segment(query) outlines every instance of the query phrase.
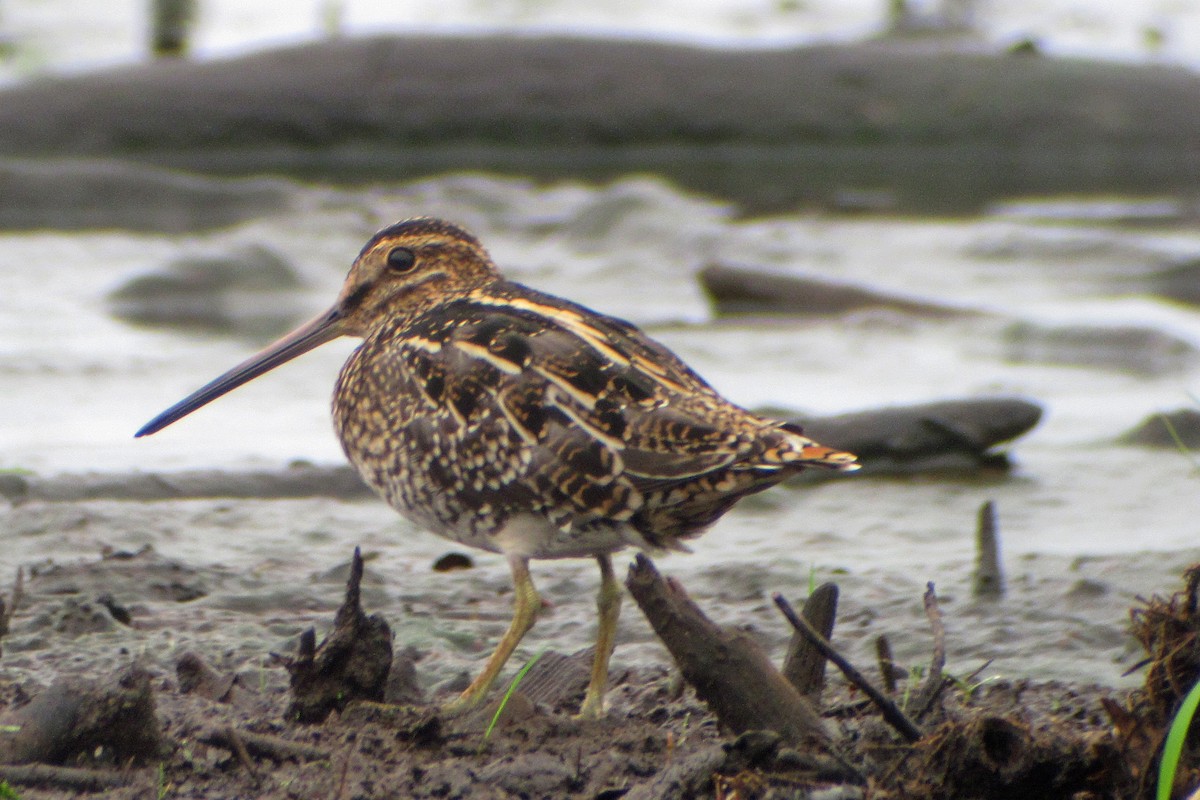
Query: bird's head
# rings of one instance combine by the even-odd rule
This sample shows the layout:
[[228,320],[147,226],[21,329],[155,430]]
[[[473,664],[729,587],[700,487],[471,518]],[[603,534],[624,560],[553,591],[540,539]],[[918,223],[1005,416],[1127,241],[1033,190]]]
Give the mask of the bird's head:
[[457,226],[433,218],[418,218],[397,223],[375,234],[362,249],[351,268],[336,302],[328,310],[281,338],[158,415],[135,434],[139,437],[154,433],[247,382],[319,346],[342,336],[364,337],[438,302],[443,302],[498,277],[497,269],[477,239]]
[[418,313],[429,305],[444,302],[498,277],[497,269],[479,241],[461,228],[437,219],[421,218],[398,223],[379,232],[368,241],[355,260],[333,309],[339,317],[340,334],[364,337],[398,319]]

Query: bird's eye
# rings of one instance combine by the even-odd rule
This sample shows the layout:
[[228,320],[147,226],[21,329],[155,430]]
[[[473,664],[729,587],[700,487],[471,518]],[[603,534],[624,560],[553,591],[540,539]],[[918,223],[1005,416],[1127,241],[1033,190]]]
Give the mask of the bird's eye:
[[387,260],[388,267],[393,271],[400,273],[408,272],[414,268],[416,261],[416,257],[413,251],[407,248],[399,247],[393,249],[388,253]]

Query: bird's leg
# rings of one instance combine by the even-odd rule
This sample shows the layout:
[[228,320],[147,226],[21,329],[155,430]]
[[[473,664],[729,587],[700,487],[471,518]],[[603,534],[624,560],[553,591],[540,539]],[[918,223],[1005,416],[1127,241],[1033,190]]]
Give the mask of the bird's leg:
[[596,557],[600,568],[601,580],[598,598],[598,628],[594,659],[590,681],[578,717],[586,719],[596,719],[602,716],[604,695],[607,682],[609,661],[615,645],[615,633],[621,605],[621,590],[615,578],[610,554],[603,554]]
[[447,707],[447,711],[465,710],[476,705],[483,699],[524,635],[532,628],[541,605],[541,599],[532,580],[528,567],[528,557],[509,556],[509,561],[513,576],[515,589],[514,614],[511,624],[482,671],[462,694]]

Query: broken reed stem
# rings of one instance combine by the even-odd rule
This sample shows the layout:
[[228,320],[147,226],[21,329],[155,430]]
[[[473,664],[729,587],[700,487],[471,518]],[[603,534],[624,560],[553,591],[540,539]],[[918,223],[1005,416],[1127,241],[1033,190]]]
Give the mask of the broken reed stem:
[[[783,676],[803,695],[818,696],[824,687],[826,658],[802,634],[794,631],[782,669]],[[815,589],[806,600],[801,613],[827,640],[831,637],[836,617],[838,594],[838,586],[833,583],[825,583]]]
[[999,550],[999,537],[995,506],[994,502],[989,500],[980,507],[977,520],[977,560],[973,591],[976,597],[998,597],[1003,595],[1005,590],[1003,571]]
[[924,611],[930,622],[933,635],[933,650],[929,670],[913,705],[919,718],[927,712],[944,687],[945,645],[945,629],[943,617],[938,602],[933,582],[928,582],[923,598]]
[[894,696],[897,689],[896,683],[895,664],[889,641],[886,635],[880,634],[875,641],[875,646],[879,671],[885,691],[890,695]]
[[773,599],[784,615],[796,630],[802,633],[822,654],[826,659],[834,663],[850,682],[863,691],[879,709],[885,720],[909,742],[914,742],[920,739],[922,735],[919,729],[894,703],[871,684],[861,673],[833,648],[829,642],[805,620],[798,616],[783,596],[775,592]]
[[0,656],[3,652],[2,640],[10,632],[10,623],[12,616],[17,609],[23,598],[23,567],[18,567],[16,578],[11,595],[11,602],[6,605],[4,598],[0,595]]

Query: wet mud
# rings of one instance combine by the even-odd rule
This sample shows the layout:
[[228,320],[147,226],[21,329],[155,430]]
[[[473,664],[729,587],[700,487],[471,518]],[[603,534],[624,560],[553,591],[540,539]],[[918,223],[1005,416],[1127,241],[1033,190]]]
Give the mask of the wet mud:
[[[861,686],[835,669],[794,697],[811,710],[781,723],[778,705],[730,704],[719,678],[699,683],[685,661],[681,672],[666,650],[615,664],[603,720],[574,719],[587,679],[590,652],[543,649],[510,695],[503,685],[481,709],[453,716],[440,709],[466,681],[471,656],[406,642],[405,605],[389,600],[391,590],[409,596],[419,588],[380,585],[408,580],[365,570],[359,558],[318,576],[320,601],[287,610],[269,600],[272,584],[235,569],[187,564],[145,548],[32,564],[4,587],[0,626],[0,777],[24,798],[107,797],[554,798],[1029,797],[1130,798],[1151,796],[1161,737],[1199,662],[1196,569],[1162,591],[1133,601],[1133,620],[1111,623],[1140,644],[1145,685],[1120,688],[1026,677],[944,671],[947,644],[972,635],[955,624],[964,607],[949,597],[940,609],[927,589],[923,625],[910,620],[890,632],[877,664],[853,651],[858,669],[912,727],[907,730],[868,699]],[[696,653],[710,647],[715,674],[723,662],[773,672],[790,625],[779,615],[773,640],[755,626],[728,622],[727,610],[708,596],[685,605],[727,621],[685,642]],[[888,618],[910,587],[897,585],[865,611]],[[844,614],[831,639],[837,649],[863,620],[859,611]],[[770,653],[761,663],[727,658],[730,641]],[[1190,751],[1179,773],[1178,789],[1193,787],[1200,773]],[[657,629],[653,609],[627,601],[626,619],[645,612]],[[661,580],[669,593],[686,593],[686,586],[669,575]],[[628,583],[640,603],[637,572],[650,562],[638,561]],[[508,598],[495,596],[490,603],[500,617]],[[425,582],[446,579],[431,568]],[[891,644],[907,656],[892,661]],[[1029,636],[1019,623],[1010,635]],[[489,647],[481,638],[467,650]]]

